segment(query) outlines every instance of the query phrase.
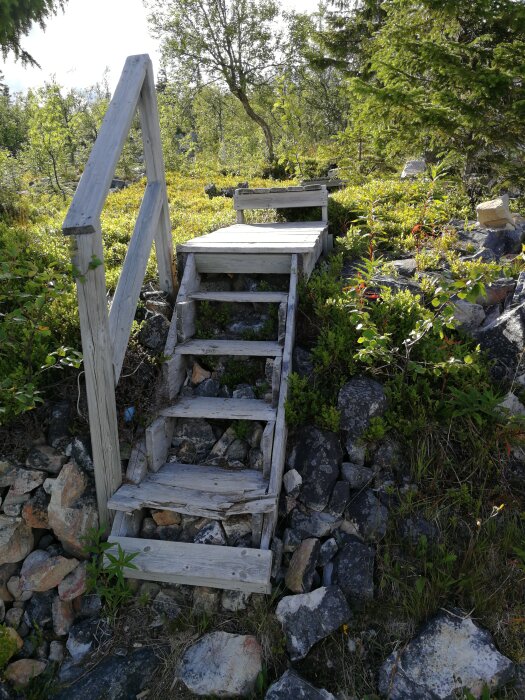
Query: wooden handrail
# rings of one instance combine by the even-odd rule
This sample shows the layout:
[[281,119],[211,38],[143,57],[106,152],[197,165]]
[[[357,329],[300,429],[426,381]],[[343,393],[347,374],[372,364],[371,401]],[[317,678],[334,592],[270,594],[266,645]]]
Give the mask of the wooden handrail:
[[[155,244],[160,286],[172,300],[175,296],[176,277],[157,104],[152,66],[148,55],[128,56],[114,95],[109,106],[63,225],[63,234],[72,237],[72,259],[77,281],[77,293],[96,488],[100,522],[109,525],[112,519],[106,503],[122,483],[115,390],[119,379],[140,292],[153,240]],[[147,185],[111,308],[108,314],[102,235],[100,217],[120,156],[137,108],[140,114],[146,169]]]

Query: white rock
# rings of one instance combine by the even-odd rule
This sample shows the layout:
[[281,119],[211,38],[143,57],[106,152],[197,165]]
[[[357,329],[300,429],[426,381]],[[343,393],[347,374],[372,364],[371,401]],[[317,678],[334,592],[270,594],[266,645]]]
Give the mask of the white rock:
[[221,600],[222,608],[227,611],[236,612],[246,609],[250,598],[250,594],[242,591],[224,590],[222,593]]
[[410,160],[405,163],[405,165],[401,174],[401,179],[405,179],[418,176],[426,172],[426,160]]
[[465,300],[459,299],[454,302],[454,318],[460,327],[467,331],[472,331],[479,327],[485,319],[485,311],[481,305],[469,302]]
[[477,217],[479,224],[487,228],[505,227],[508,223],[514,228],[514,220],[509,208],[509,198],[507,194],[489,201],[481,202],[476,208]]
[[288,495],[297,495],[299,491],[302,484],[302,477],[297,470],[291,469],[285,473],[283,479],[283,483],[285,490]]
[[180,679],[192,693],[198,696],[212,696],[221,698],[240,697],[249,697],[254,690],[257,677],[262,670],[262,650],[255,637],[246,635],[237,635],[224,632],[214,632],[204,636],[186,651],[179,666],[178,675]]
[[499,410],[503,409],[503,412],[507,412],[511,415],[518,415],[522,416],[525,415],[525,407],[520,401],[515,394],[509,391],[502,402],[498,406]]

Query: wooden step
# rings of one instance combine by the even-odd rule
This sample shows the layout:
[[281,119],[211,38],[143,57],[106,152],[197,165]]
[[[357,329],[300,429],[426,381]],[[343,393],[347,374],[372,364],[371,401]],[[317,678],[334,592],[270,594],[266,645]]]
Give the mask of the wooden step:
[[262,255],[258,254],[210,253],[195,253],[195,262],[198,273],[247,273],[270,274],[289,274],[291,262],[291,254],[274,254]]
[[185,397],[176,400],[174,404],[160,411],[160,415],[178,418],[196,418],[234,420],[270,421],[275,419],[275,411],[271,405],[262,400],[254,399],[243,399],[196,397]]
[[189,295],[190,299],[201,301],[209,301],[235,303],[280,303],[287,300],[287,293],[274,291],[268,292],[254,292],[244,291],[240,292],[224,291],[198,291]]
[[174,350],[175,354],[182,355],[193,355],[242,356],[277,357],[282,356],[282,348],[276,341],[256,341],[234,340],[224,340],[192,339],[176,345]]
[[137,554],[132,562],[136,569],[124,568],[124,575],[128,578],[198,586],[203,586],[257,593],[271,593],[270,581],[272,560],[272,552],[254,549],[183,543],[169,541],[110,536],[108,541],[116,546],[108,552],[116,554],[117,544],[128,554]]
[[275,495],[267,494],[268,482],[261,472],[252,469],[230,470],[214,466],[207,466],[172,463],[167,463],[156,473],[149,473],[139,485],[127,484],[121,486],[108,502],[109,509],[131,513],[141,508],[149,508],[172,511],[184,514],[220,520],[236,515],[270,513],[276,502]]

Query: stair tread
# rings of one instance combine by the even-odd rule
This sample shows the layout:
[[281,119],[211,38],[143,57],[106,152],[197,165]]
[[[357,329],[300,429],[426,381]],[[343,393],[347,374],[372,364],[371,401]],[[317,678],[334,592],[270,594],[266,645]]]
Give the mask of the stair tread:
[[255,399],[213,398],[203,397],[184,397],[175,400],[174,404],[160,411],[160,415],[179,418],[197,418],[243,420],[254,420],[269,421],[275,419],[275,409],[263,400]]
[[252,469],[230,470],[215,466],[167,463],[157,473],[149,473],[140,484],[126,484],[120,487],[107,503],[110,509],[131,513],[141,508],[149,508],[167,510],[197,516],[222,519],[236,515],[269,512],[276,503],[275,495],[267,494],[268,482],[261,472]]
[[197,339],[191,339],[179,344],[175,346],[175,354],[184,355],[221,355],[275,357],[282,356],[282,347],[274,341],[220,340]]
[[272,560],[272,551],[266,550],[174,542],[169,541],[110,536],[108,541],[116,546],[120,545],[126,554],[137,553],[132,562],[136,568],[126,568],[124,573],[127,578],[212,587],[224,589],[261,593],[271,593],[270,581]]
[[205,301],[234,302],[241,303],[281,303],[287,300],[287,293],[274,291],[268,292],[255,292],[243,291],[239,292],[225,291],[197,291],[188,296],[194,300]]

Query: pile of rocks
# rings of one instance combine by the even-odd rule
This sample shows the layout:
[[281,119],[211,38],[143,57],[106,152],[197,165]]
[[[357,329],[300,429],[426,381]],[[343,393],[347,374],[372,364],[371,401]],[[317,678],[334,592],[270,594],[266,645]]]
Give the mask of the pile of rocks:
[[24,465],[0,460],[0,621],[3,625],[1,635],[13,640],[9,662],[5,671],[5,678],[17,686],[23,686],[33,677],[43,672],[49,664],[61,662],[65,655],[77,660],[88,642],[84,639],[79,648],[78,634],[99,615],[101,607],[100,597],[86,594],[85,537],[92,528],[99,526],[89,446],[84,440],[69,436],[70,406],[64,402],[56,405],[51,413],[47,437],[31,447]]

